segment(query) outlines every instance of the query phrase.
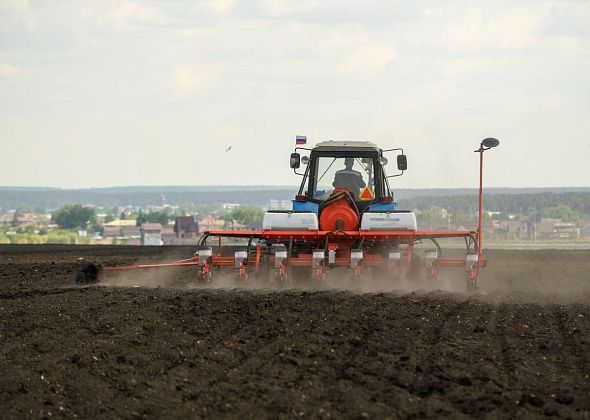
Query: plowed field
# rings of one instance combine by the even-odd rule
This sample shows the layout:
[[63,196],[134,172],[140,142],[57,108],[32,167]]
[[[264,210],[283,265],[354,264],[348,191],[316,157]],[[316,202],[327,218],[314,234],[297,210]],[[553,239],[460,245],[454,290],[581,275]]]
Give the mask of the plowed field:
[[561,416],[586,419],[590,413],[590,251],[488,251],[489,266],[481,280],[482,294],[461,293],[462,276],[456,286],[448,280],[439,286],[448,290],[400,289],[393,286],[386,292],[343,291],[334,289],[310,290],[223,289],[194,287],[190,269],[153,273],[142,277],[113,279],[105,286],[74,287],[72,278],[84,259],[105,264],[141,262],[191,257],[192,248],[0,246],[0,418],[50,417],[109,418],[261,418],[320,417],[324,418],[475,417]]

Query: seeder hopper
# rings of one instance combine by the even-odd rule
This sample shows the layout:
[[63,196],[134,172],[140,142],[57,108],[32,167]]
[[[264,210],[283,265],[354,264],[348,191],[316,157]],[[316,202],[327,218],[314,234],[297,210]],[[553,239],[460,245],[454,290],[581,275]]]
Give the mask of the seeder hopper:
[[[389,185],[390,178],[402,175],[407,168],[407,160],[402,148],[384,150],[369,142],[359,141],[330,141],[319,143],[313,148],[304,147],[307,138],[298,136],[295,150],[290,157],[290,167],[303,178],[291,210],[270,210],[265,213],[261,230],[236,231],[214,230],[205,232],[200,239],[194,256],[190,259],[161,264],[103,267],[89,265],[76,275],[76,283],[81,284],[95,282],[103,272],[189,266],[194,267],[197,284],[205,284],[214,281],[215,275],[222,267],[233,268],[236,282],[264,281],[282,285],[290,284],[294,277],[303,277],[315,282],[324,282],[327,272],[339,269],[347,272],[347,277],[354,282],[365,282],[365,272],[377,273],[394,281],[404,276],[411,279],[424,270],[428,278],[435,280],[440,269],[448,267],[464,268],[467,288],[473,290],[478,288],[478,276],[486,264],[482,248],[483,174],[483,152],[500,144],[496,139],[488,138],[482,141],[478,150],[480,157],[479,220],[478,230],[418,230],[415,214],[411,211],[398,209]],[[460,258],[444,257],[439,243],[442,238],[462,238],[465,243],[465,256]],[[234,248],[229,256],[217,244],[221,244],[221,238],[240,239],[248,244],[242,248]],[[416,254],[415,245],[426,241],[433,244],[432,249],[425,250],[423,263]],[[397,165],[396,173],[388,176],[385,171],[390,156],[395,158]]]

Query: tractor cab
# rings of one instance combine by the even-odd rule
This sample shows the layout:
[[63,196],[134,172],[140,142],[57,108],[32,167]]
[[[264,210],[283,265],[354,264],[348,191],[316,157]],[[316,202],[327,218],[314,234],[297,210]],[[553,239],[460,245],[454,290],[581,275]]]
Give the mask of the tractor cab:
[[[395,210],[395,206],[385,171],[388,160],[383,151],[373,143],[362,141],[328,141],[320,143],[313,149],[296,148],[295,153],[291,155],[291,165],[296,174],[302,175],[303,179],[294,206],[293,210],[297,211],[298,201],[320,204],[331,197],[336,190],[346,190],[361,212],[370,208]],[[393,149],[384,152],[400,152],[398,168],[401,172],[392,176],[399,176],[408,167],[402,149]],[[298,150],[309,150],[309,156],[299,157]],[[303,163],[305,170],[297,172]]]
[[[388,178],[402,175],[407,168],[407,161],[402,149],[383,150],[373,143],[362,141],[328,141],[317,144],[315,148],[296,147],[290,158],[290,165],[294,172],[303,178],[297,195],[293,201],[293,211],[269,211],[265,217],[264,228],[268,229],[299,228],[313,230],[317,229],[330,231],[347,230],[359,230],[368,218],[363,218],[364,213],[390,213],[397,212],[389,184]],[[387,176],[385,169],[389,161],[388,157],[397,159],[397,169],[393,175]],[[416,227],[413,221],[410,227]],[[378,216],[372,218],[378,220]]]

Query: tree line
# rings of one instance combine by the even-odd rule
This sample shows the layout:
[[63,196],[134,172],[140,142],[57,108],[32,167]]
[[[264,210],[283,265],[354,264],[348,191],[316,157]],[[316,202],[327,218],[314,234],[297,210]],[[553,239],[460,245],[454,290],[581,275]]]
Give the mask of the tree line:
[[[530,194],[487,194],[484,198],[484,208],[489,211],[497,211],[507,214],[520,214],[530,216],[534,214],[538,216],[551,217],[550,213],[544,216],[543,212],[547,209],[565,205],[580,217],[590,218],[590,192],[579,192],[553,193],[546,192]],[[398,201],[398,209],[427,209],[431,207],[437,207],[451,209],[455,212],[460,211],[470,214],[478,210],[478,197],[474,195],[462,195],[460,196],[421,197],[405,198]]]

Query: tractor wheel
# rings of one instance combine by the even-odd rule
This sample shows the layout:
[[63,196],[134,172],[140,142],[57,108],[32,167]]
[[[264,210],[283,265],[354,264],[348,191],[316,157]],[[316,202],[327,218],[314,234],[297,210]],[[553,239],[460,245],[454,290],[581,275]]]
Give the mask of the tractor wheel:
[[86,274],[83,272],[81,271],[76,273],[75,280],[76,285],[84,285],[87,283]]
[[75,285],[84,285],[94,283],[98,280],[99,274],[101,270],[101,267],[94,264],[87,264],[76,274],[75,279]]

